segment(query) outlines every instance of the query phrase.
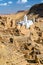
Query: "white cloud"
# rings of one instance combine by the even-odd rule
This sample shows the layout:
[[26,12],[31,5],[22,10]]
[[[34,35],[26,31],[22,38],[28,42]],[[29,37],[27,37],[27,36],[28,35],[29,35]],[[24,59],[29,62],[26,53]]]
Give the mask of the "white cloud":
[[29,7],[30,9],[31,5],[26,5],[28,6],[24,6],[28,8]]
[[[1,3],[0,2],[0,6],[7,6],[12,4],[14,2],[10,1],[9,2]],[[0,0],[0,1],[1,1],[2,0]]]
[[18,0],[17,3],[24,3],[28,2],[28,0]]
[[1,3],[0,6],[6,6],[8,4],[6,3]]
[[26,3],[28,1],[26,0],[22,0],[22,3]]
[[14,2],[10,1],[9,0],[8,4],[12,4]]

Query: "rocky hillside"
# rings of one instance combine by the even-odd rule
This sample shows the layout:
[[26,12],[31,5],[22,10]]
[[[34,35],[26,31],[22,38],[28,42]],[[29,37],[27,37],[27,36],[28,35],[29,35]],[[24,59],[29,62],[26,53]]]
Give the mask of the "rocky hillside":
[[4,15],[0,15],[0,16],[4,17],[3,16],[7,17],[11,19],[14,19],[14,21],[18,21],[23,20],[24,15],[26,14],[28,17],[28,19],[39,18],[43,18],[43,3],[39,3],[41,4],[36,4],[31,7],[30,10],[23,11],[25,10],[19,11],[15,14]]
[[[38,21],[40,22],[35,22],[29,29],[25,29],[23,28],[19,30],[16,28],[2,29],[0,29],[0,65],[43,65],[43,21]],[[24,29],[25,31],[25,32],[23,31]],[[29,32],[26,32],[27,30]],[[23,30],[22,31],[22,29],[23,29]],[[19,31],[20,31],[20,32],[19,33]],[[23,33],[22,34],[22,32],[23,32]],[[25,33],[27,34],[24,34]]]
[[37,4],[31,7],[29,11],[28,16],[30,14],[37,15],[38,13],[38,17],[43,17],[43,3],[39,4]]
[[[18,21],[22,20],[24,15],[27,14],[28,18],[30,17],[30,19],[33,17],[34,19],[35,16],[36,15],[39,13],[39,17],[40,15],[41,12],[42,14],[42,8],[40,13],[39,12],[37,13],[35,13],[35,15],[34,14],[32,15],[31,13],[34,13],[34,12],[33,11],[37,12],[35,11],[37,10],[34,10],[33,6],[30,10],[32,11],[28,12],[30,11],[20,11],[15,14],[5,15],[0,15],[0,65],[43,65],[43,18],[41,17],[37,19],[37,22],[36,20],[32,26],[31,25],[29,29],[26,29],[25,26],[20,27],[20,30],[17,26],[16,28],[16,25],[14,25],[15,22]],[[32,17],[28,16],[30,15],[30,13],[32,16]],[[36,5],[35,5],[37,9],[38,4],[37,7]],[[40,9],[42,6],[41,4]],[[13,23],[13,26],[12,24]]]

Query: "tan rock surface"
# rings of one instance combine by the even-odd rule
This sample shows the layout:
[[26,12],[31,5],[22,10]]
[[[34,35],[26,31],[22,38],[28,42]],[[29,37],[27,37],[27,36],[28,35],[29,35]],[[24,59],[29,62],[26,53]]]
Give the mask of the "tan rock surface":
[[[22,19],[25,14],[26,13],[27,15],[27,12],[22,12],[21,14],[21,12],[19,13],[8,15],[2,15],[0,19],[0,65],[43,65],[43,23],[43,18],[39,20],[37,18],[37,22],[36,22],[28,29],[25,28],[25,26],[23,26],[19,28],[16,26],[16,21],[18,21],[22,20]],[[13,23],[11,26],[12,21]],[[4,19],[4,23],[3,21]],[[40,20],[41,20],[42,20],[41,22]]]

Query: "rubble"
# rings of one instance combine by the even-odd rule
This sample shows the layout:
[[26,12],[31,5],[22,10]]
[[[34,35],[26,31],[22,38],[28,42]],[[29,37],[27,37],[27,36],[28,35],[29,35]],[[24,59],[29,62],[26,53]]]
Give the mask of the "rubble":
[[[8,16],[2,17],[4,16],[0,17],[0,22],[3,22],[3,20],[5,21],[3,26],[3,24],[4,23],[0,24],[0,65],[43,65],[43,28],[42,24],[43,26],[43,21],[39,22],[41,21],[34,22],[33,26],[32,24],[27,30],[25,26],[20,27],[14,24],[16,23],[13,17],[11,18],[10,16],[6,17]],[[12,14],[11,16],[13,16]]]

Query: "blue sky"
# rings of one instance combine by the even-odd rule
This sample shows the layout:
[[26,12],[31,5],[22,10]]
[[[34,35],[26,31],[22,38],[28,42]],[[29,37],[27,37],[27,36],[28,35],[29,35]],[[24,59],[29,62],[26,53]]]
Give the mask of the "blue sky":
[[14,13],[20,10],[27,10],[28,9],[35,4],[42,3],[43,3],[43,0],[0,0],[0,14],[7,14]]

